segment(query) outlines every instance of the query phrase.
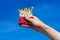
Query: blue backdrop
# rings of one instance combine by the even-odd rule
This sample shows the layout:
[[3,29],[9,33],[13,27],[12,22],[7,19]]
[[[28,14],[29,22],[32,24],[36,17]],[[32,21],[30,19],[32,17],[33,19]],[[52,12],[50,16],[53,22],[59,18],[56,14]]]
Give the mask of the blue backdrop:
[[19,14],[18,9],[22,9],[20,8],[25,9],[23,8],[34,6],[33,14],[43,21],[45,23],[52,27],[58,31],[60,31],[60,0],[0,0],[0,40],[50,40],[47,36],[41,33],[35,31],[29,28],[24,28],[18,25],[19,18]]

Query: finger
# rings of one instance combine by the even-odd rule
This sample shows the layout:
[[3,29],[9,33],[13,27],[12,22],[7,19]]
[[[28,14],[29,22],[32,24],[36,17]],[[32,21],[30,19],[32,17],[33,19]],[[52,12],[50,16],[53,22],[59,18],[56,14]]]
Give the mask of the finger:
[[27,20],[31,22],[35,21],[34,20],[28,17],[30,16],[27,15],[25,16],[26,20]]
[[27,27],[25,28],[29,28],[31,26],[22,24],[22,26]]

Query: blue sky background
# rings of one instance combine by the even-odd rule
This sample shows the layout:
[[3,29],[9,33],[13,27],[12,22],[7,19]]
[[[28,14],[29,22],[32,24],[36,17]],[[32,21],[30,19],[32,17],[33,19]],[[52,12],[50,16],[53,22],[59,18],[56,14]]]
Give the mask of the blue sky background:
[[34,6],[33,14],[43,21],[44,22],[55,29],[60,32],[60,0],[0,0],[0,40],[50,40],[50,38],[49,38],[45,35],[41,33],[35,31],[29,28],[24,28],[18,25],[19,18],[19,14],[18,9],[22,9],[20,8],[25,9],[23,8]]

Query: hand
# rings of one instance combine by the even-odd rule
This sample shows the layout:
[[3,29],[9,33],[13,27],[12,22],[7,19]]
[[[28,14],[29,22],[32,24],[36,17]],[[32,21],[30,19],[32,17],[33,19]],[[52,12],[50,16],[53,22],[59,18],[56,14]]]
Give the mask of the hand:
[[29,16],[27,14],[25,17],[27,21],[31,22],[33,26],[29,25],[22,24],[21,26],[23,26],[27,28],[32,28],[40,32],[44,31],[39,27],[44,24],[43,23],[43,22],[38,19],[37,17],[33,16],[33,18],[29,18]]

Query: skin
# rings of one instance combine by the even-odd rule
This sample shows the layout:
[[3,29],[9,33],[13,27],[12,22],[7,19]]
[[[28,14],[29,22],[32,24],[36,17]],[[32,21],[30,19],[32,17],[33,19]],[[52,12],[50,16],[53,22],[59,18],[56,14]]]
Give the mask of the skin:
[[23,24],[20,26],[23,26],[27,28],[32,28],[33,29],[46,35],[52,40],[60,40],[60,33],[54,29],[47,25],[37,18],[38,17],[33,16],[33,20],[31,17],[30,19],[28,15],[25,15],[26,20],[32,23],[33,26]]

